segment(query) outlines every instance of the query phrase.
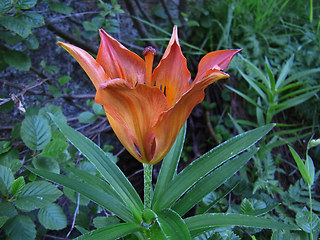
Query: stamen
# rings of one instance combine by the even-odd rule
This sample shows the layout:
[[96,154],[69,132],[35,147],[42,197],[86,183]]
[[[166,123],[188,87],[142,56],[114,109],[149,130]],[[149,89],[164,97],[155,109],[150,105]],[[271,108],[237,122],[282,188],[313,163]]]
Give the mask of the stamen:
[[154,56],[156,55],[156,50],[152,47],[150,46],[145,48],[142,54],[144,55],[145,59],[145,83],[150,86],[153,86],[152,79],[152,72]]

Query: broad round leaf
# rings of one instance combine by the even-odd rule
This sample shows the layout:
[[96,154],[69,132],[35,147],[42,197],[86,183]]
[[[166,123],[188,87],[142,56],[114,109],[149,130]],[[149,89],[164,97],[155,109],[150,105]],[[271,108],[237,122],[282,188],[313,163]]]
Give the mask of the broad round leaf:
[[44,207],[49,205],[57,199],[62,193],[59,189],[52,184],[48,182],[44,181],[37,181],[26,184],[26,185],[21,194],[18,196],[16,202],[15,200],[16,207],[24,211],[31,211],[35,209]]
[[80,123],[89,123],[94,122],[97,118],[98,117],[94,114],[90,112],[82,112],[81,114],[80,112],[78,119]]
[[27,25],[27,23],[21,19],[16,18],[18,17],[10,16],[0,16],[0,25],[4,26],[7,29],[14,32],[19,35],[23,38],[26,38],[31,33],[31,29],[29,25]]
[[1,191],[3,195],[8,196],[8,194],[11,188],[11,186],[14,180],[14,177],[11,171],[8,167],[2,166],[0,164],[0,191]]
[[50,141],[51,137],[51,129],[47,120],[39,116],[35,116],[33,117],[26,117],[22,122],[21,128],[20,131],[21,137],[24,143],[32,150],[40,150],[44,148]]
[[3,55],[5,62],[11,66],[12,66],[20,70],[28,71],[30,69],[31,65],[31,60],[29,56],[25,53],[20,51],[5,51]]
[[59,230],[65,228],[67,225],[67,219],[62,209],[59,205],[55,204],[52,204],[48,206],[40,209],[38,213],[38,217],[41,224],[47,229],[55,230]]
[[16,240],[34,240],[36,236],[36,231],[34,222],[33,222],[29,216],[23,215],[18,215],[13,218],[9,219],[6,224],[6,230],[7,238],[5,239]]
[[43,152],[42,151],[41,155],[47,157],[51,157],[56,156],[62,153],[69,145],[66,141],[59,139],[55,139],[52,141],[44,147]]
[[60,168],[58,162],[51,158],[42,157],[40,156],[35,158],[32,161],[32,163],[36,169],[43,170],[44,170],[55,173],[59,174],[60,172]]

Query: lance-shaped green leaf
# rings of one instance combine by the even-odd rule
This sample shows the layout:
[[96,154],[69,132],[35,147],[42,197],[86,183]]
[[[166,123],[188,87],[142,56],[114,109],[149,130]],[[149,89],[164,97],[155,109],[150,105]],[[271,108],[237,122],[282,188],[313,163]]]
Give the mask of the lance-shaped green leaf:
[[94,165],[101,174],[105,180],[109,182],[109,183],[119,195],[130,209],[139,223],[142,219],[141,215],[143,208],[143,204],[138,194],[133,187],[126,177],[116,164],[110,159],[106,156],[105,152],[101,149],[93,142],[87,138],[77,131],[73,129],[63,122],[59,121],[54,115],[50,115],[54,123],[58,126],[60,130],[71,143]]
[[91,239],[98,240],[111,240],[118,239],[120,238],[139,231],[143,231],[145,229],[136,223],[118,223],[120,224],[116,224],[112,225],[89,232],[75,239],[78,240],[83,240],[87,239],[87,240]]
[[199,233],[199,229],[200,230],[206,231],[216,227],[225,227],[238,226],[260,228],[268,229],[291,230],[299,230],[298,226],[282,223],[284,222],[279,222],[272,219],[269,219],[247,215],[237,214],[213,213],[212,214],[206,213],[208,214],[203,214],[190,217],[185,219],[185,222],[188,227],[191,234],[195,233]]
[[65,187],[67,187],[79,193],[95,202],[115,214],[119,217],[126,221],[134,221],[132,214],[129,210],[128,207],[123,204],[119,199],[114,197],[112,193],[108,192],[106,188],[103,192],[100,188],[98,188],[94,185],[87,184],[71,178],[64,175],[61,175],[42,170],[34,169],[27,167],[27,169],[33,173],[38,175],[44,178],[57,183]]
[[242,167],[246,164],[257,151],[258,150],[254,150],[249,152],[244,153],[226,162],[222,165],[214,170],[204,177],[202,178],[189,189],[176,203],[172,209],[182,216],[196,204],[204,197],[209,193],[214,190],[220,186],[232,176]]
[[168,185],[172,180],[176,174],[177,170],[178,163],[182,152],[186,133],[186,124],[185,124],[180,131],[180,132],[174,144],[169,152],[163,160],[162,163],[158,178],[157,179],[156,187],[155,187],[153,199],[156,199],[167,190]]
[[186,240],[191,239],[190,233],[184,221],[180,216],[180,215],[170,209],[164,209],[157,213],[157,220],[162,231],[166,237],[168,239],[172,239],[177,240],[181,239]]
[[200,179],[217,167],[229,159],[235,156],[241,152],[247,149],[268,133],[274,126],[273,124],[269,124],[236,136],[213,149],[199,158],[184,169],[181,173],[176,176],[168,187],[165,194],[163,194],[153,201],[152,209],[156,212],[164,208],[170,208],[172,204]]
[[305,182],[310,186],[312,185],[311,179],[309,175],[308,171],[302,160],[298,154],[294,149],[289,146],[289,149],[295,161],[302,176]]

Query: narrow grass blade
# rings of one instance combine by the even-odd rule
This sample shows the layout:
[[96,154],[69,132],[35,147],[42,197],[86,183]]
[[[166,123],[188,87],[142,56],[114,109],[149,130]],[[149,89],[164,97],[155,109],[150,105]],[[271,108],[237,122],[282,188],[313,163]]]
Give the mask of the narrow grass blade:
[[227,88],[232,91],[236,93],[243,98],[248,102],[255,106],[256,107],[261,107],[256,103],[257,102],[243,93],[231,87],[226,85]]
[[248,66],[257,76],[264,84],[266,86],[270,88],[271,88],[270,83],[266,77],[265,76],[263,72],[259,69],[252,63],[248,60],[243,57],[242,58],[242,59]]
[[89,139],[84,136],[80,133],[50,114],[50,116],[53,121],[68,140],[96,167],[96,169],[100,172],[102,176],[113,188],[118,194],[125,203],[130,209],[136,218],[139,223],[142,219],[141,215],[143,208],[143,204],[138,194],[133,187],[126,177],[116,164],[110,159],[106,155],[96,144]]
[[268,100],[268,99],[265,93],[266,92],[268,92],[268,95],[271,95],[271,92],[260,83],[254,80],[250,77],[244,73],[239,69],[238,70],[242,76],[248,83],[260,96],[267,104]]
[[282,69],[278,78],[276,84],[275,88],[277,89],[282,88],[282,84],[286,85],[285,81],[287,76],[289,73],[291,69],[291,67],[293,63],[294,57],[294,53],[290,58],[285,64],[282,68]]
[[26,167],[29,171],[46,179],[54,182],[61,185],[69,188],[79,193],[100,205],[108,210],[112,212],[122,219],[126,221],[133,221],[135,220],[132,214],[128,208],[123,202],[119,201],[119,199],[114,197],[112,193],[108,192],[107,190],[103,191],[95,186],[85,183],[79,181],[66,176],[53,173],[47,171],[34,169],[32,168]]

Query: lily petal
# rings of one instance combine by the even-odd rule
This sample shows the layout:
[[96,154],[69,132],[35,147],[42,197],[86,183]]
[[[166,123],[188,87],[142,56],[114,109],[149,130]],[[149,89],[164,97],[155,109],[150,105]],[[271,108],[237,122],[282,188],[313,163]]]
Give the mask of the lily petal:
[[190,87],[189,80],[190,82],[191,75],[187,67],[187,62],[181,51],[181,49],[178,40],[177,32],[175,26],[173,34],[168,47],[164,55],[159,64],[154,71],[152,78],[155,85],[163,91],[167,99],[170,106],[172,106]]
[[145,73],[145,65],[144,60],[134,53],[130,51],[121,44],[116,40],[106,33],[104,30],[100,29],[99,31],[101,39],[101,41],[97,57],[97,61],[103,68],[106,73],[111,79],[120,78],[126,80],[131,86],[135,86],[137,82],[138,83],[144,83]]
[[98,89],[101,83],[108,81],[110,78],[106,75],[104,70],[96,60],[88,53],[80,48],[77,47],[70,44],[59,42],[58,43],[58,44],[70,53],[77,61],[87,74],[93,83],[96,89]]
[[102,84],[97,93],[95,100],[99,104],[103,105],[108,117],[111,116],[110,124],[121,142],[138,161],[145,163],[149,163],[153,157],[156,148],[155,141],[155,136],[152,130],[152,128],[156,123],[161,113],[165,111],[169,108],[166,98],[159,89],[145,85],[139,84],[135,87],[133,87],[126,81],[122,79],[112,79],[106,83]]
[[203,57],[199,63],[198,68],[198,72],[195,79],[194,78],[194,83],[201,80],[203,77],[207,75],[206,72],[211,69],[225,70],[228,66],[230,62],[235,55],[243,49],[237,49],[235,50],[223,50],[211,52],[207,54]]
[[152,159],[152,165],[160,161],[167,154],[175,140],[181,128],[191,113],[194,107],[204,99],[204,90],[207,86],[220,79],[227,78],[229,77],[229,75],[220,71],[215,69],[216,70],[211,70],[207,76],[197,83],[193,85],[191,89],[183,95],[175,105],[161,115],[158,122],[153,128],[155,135],[157,148],[155,154],[156,158]]

